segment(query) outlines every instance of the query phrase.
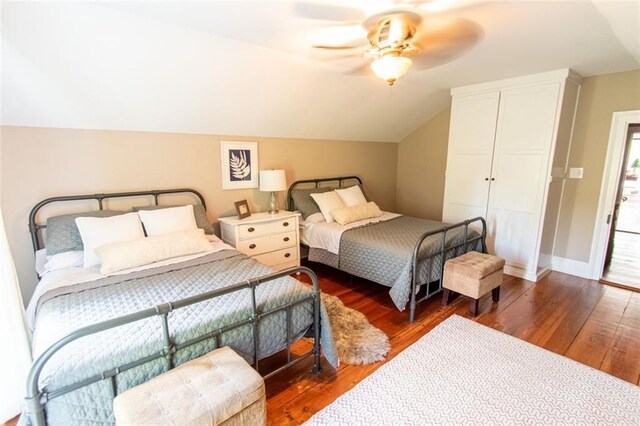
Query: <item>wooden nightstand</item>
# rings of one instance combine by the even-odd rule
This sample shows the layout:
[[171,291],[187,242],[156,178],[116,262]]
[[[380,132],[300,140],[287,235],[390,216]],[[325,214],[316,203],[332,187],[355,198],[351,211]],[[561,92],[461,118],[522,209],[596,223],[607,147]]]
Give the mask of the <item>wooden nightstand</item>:
[[300,266],[298,218],[300,214],[281,210],[278,214],[260,213],[253,214],[249,217],[241,220],[236,217],[226,217],[220,218],[221,233],[223,241],[262,263],[279,270]]

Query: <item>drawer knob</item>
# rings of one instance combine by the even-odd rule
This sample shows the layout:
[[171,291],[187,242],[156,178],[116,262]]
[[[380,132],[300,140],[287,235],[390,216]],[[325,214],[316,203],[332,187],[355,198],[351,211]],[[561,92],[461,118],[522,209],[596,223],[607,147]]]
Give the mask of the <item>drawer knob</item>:
[[251,227],[249,229],[248,227],[248,232],[254,232],[255,230],[255,228]]
[[291,254],[289,253],[285,253],[284,257],[287,258],[291,256]]
[[291,239],[288,237],[284,237],[283,241],[284,240],[286,242],[287,242]]
[[256,248],[256,244],[251,244],[250,243],[249,248],[252,249]]
[[289,226],[289,222],[285,222],[284,221],[283,226],[287,227],[285,226]]

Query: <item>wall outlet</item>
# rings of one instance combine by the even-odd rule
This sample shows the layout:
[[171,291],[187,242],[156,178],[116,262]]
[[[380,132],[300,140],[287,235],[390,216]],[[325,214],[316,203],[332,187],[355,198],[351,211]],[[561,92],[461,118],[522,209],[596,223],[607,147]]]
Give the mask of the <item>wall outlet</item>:
[[583,168],[570,168],[569,173],[569,178],[576,179],[582,179],[583,177]]

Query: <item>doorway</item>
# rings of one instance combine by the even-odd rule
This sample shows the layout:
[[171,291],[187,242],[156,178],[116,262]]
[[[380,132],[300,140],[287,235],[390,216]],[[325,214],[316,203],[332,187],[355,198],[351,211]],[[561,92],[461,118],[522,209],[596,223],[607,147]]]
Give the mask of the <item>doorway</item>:
[[[633,174],[632,172],[628,183],[626,172],[630,161],[628,157],[634,156],[631,151],[632,147],[628,145],[633,138],[636,128],[640,132],[640,110],[613,112],[611,126],[598,205],[597,215],[594,230],[591,253],[589,259],[589,278],[597,280],[601,280],[605,271],[605,261],[609,257],[606,252],[611,251],[611,258],[613,262],[615,250],[607,250],[611,245],[610,237],[613,233],[613,247],[623,248],[624,244],[624,236],[616,239],[616,234],[621,235],[626,233],[612,231],[612,229],[620,228],[617,223],[613,228],[613,219],[619,217],[622,208],[625,216],[621,220],[623,226],[626,222],[627,207],[633,205],[627,196],[626,201],[622,201],[622,195],[632,190]],[[630,281],[624,280],[628,284],[616,283],[616,284],[632,288],[640,288],[629,285]],[[615,205],[619,203],[617,217],[614,213]],[[631,259],[626,259],[632,264],[637,264]],[[619,230],[628,230],[628,225]],[[618,281],[623,280],[609,277]]]
[[613,211],[611,215],[611,224],[602,274],[602,280],[611,283],[635,288],[640,290],[640,181],[639,177],[640,169],[640,125],[629,125],[618,182]]

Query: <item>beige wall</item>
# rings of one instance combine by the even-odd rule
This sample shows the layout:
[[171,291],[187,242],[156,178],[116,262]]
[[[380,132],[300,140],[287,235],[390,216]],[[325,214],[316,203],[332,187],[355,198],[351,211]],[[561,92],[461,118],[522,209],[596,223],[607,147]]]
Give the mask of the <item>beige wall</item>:
[[[258,141],[259,168],[282,168],[286,170],[288,183],[305,178],[356,174],[363,178],[367,192],[384,209],[392,211],[395,207],[397,144],[251,137],[86,130],[8,127],[3,127],[1,131],[2,141],[1,186],[3,214],[24,297],[28,302],[37,281],[33,269],[33,255],[27,227],[29,213],[34,204],[46,197],[72,194],[180,187],[193,187],[205,196],[211,219],[232,214],[234,201],[247,199],[253,211],[266,210],[269,195],[256,189],[222,191],[219,140],[243,140]],[[284,192],[280,196],[280,206],[284,204]]]
[[554,255],[584,262],[589,261],[599,198],[613,112],[640,109],[640,70],[584,78],[579,101],[569,161],[569,167],[584,167],[584,179],[567,179],[562,204]]
[[405,214],[437,220],[441,220],[443,201],[449,127],[451,108],[449,106],[401,141],[398,148],[398,163],[396,205],[399,212]]

